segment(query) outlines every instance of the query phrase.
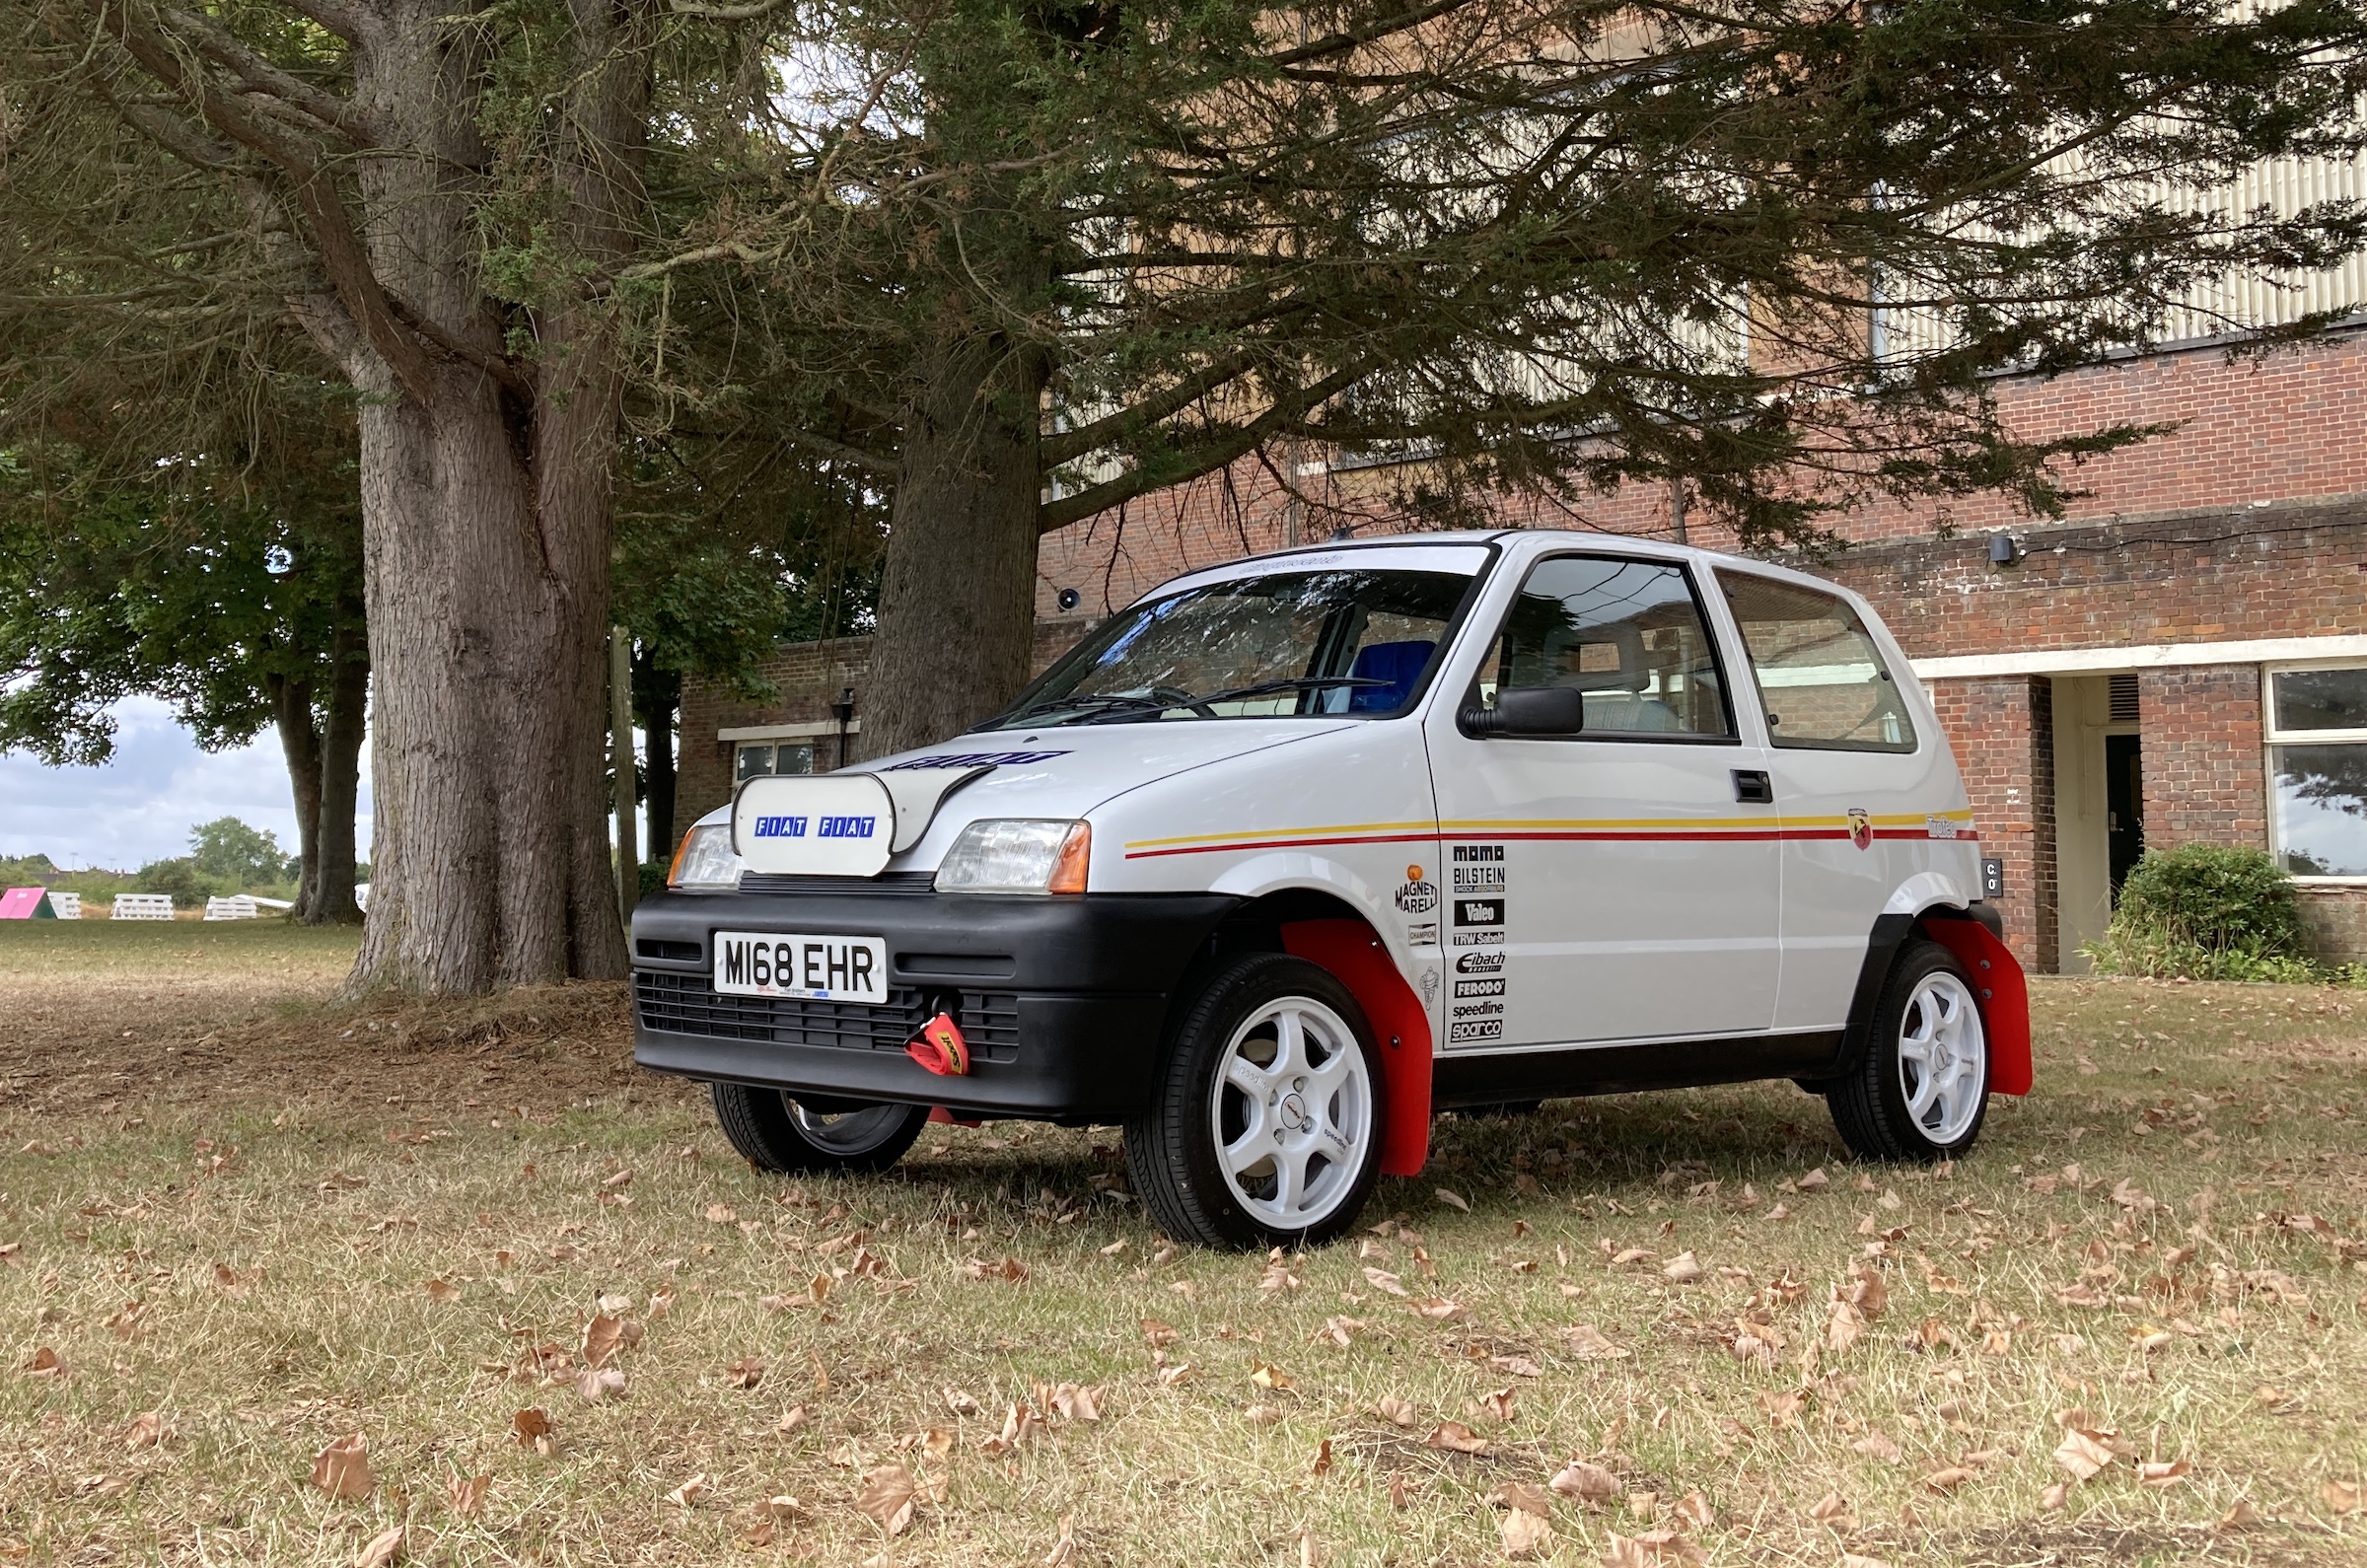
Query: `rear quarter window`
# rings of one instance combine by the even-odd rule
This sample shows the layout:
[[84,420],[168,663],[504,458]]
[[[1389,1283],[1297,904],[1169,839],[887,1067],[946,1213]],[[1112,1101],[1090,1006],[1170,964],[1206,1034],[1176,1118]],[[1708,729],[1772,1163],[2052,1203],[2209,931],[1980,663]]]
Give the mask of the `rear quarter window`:
[[1905,753],[1919,745],[1907,703],[1875,639],[1855,610],[1839,597],[1751,574],[1720,571],[1718,578],[1739,628],[1767,719],[1771,743],[1778,748]]

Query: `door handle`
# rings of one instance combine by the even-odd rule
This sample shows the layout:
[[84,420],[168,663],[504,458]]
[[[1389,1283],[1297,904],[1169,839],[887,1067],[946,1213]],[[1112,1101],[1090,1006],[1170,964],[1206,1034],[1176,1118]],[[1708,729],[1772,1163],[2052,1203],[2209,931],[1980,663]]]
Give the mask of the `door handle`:
[[1774,797],[1769,773],[1763,770],[1734,769],[1732,773],[1735,790],[1735,798],[1738,803],[1772,804]]

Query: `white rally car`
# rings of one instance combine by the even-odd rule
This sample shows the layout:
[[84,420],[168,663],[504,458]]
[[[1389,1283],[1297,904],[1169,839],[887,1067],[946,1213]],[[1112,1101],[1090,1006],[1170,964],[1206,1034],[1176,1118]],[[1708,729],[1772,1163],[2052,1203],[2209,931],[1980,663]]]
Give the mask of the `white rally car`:
[[999,714],[959,739],[821,777],[757,777],[686,834],[665,892],[633,918],[638,1062],[711,1083],[721,1123],[740,1152],[767,1170],[883,1169],[937,1115],[1122,1124],[1132,1182],[1172,1236],[1229,1247],[1324,1240],[1350,1224],[1380,1176],[1420,1170],[1433,1109],[1529,1104],[1549,1097],[1787,1077],[1826,1097],[1844,1141],[1864,1158],[1934,1160],[1972,1145],[1991,1092],[2026,1093],[2032,1077],[2025,985],[1981,892],[1976,832],[1948,744],[1898,647],[1862,601],[1804,574],[1686,548],[1567,533],[1507,531],[1338,544],[1246,560],[1176,579],[1106,621]]

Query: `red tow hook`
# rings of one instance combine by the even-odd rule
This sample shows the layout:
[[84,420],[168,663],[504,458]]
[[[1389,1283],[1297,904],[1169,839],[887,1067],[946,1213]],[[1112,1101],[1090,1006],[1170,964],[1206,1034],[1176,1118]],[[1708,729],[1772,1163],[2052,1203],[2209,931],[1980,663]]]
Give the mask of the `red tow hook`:
[[905,1053],[930,1073],[940,1076],[967,1076],[970,1069],[970,1053],[967,1041],[955,1020],[948,1013],[940,1012],[924,1025],[919,1034],[905,1046]]

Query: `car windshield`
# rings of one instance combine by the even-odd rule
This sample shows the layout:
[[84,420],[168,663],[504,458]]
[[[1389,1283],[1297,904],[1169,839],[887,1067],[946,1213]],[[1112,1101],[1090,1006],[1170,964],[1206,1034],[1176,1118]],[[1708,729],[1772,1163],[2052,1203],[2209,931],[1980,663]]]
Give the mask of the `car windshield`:
[[1381,718],[1404,711],[1437,658],[1448,625],[1476,578],[1456,572],[1347,569],[1281,573],[1217,582],[1135,606],[1115,616],[1036,681],[990,728],[1323,715]]

